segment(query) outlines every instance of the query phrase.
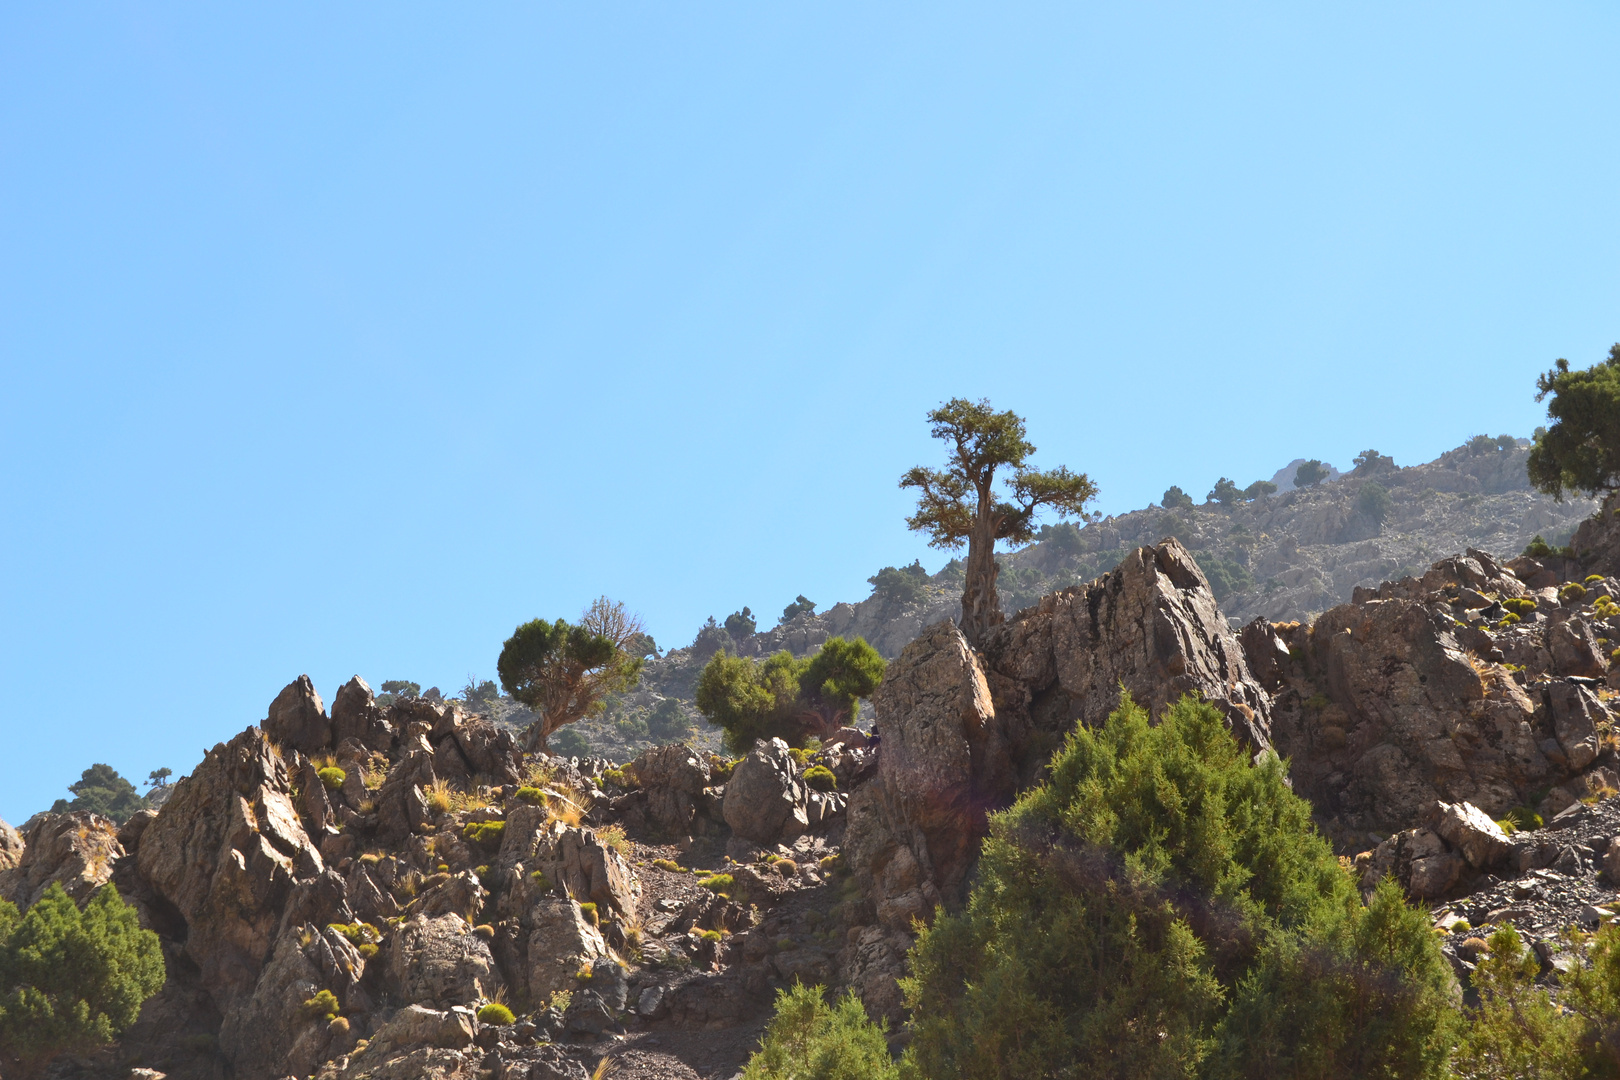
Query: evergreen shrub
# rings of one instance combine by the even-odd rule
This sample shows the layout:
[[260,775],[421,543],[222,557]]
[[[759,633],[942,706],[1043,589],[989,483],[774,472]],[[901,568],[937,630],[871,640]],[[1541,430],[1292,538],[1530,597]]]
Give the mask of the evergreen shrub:
[[828,1006],[822,988],[797,984],[778,992],[775,1015],[766,1032],[759,1051],[753,1055],[742,1073],[743,1080],[898,1080],[900,1074],[888,1050],[884,1029],[871,1023],[854,991],[847,992],[835,1005]]

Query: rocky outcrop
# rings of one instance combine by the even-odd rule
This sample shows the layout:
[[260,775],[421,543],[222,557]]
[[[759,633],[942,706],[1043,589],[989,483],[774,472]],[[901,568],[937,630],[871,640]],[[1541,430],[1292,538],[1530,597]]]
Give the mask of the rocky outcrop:
[[[25,843],[20,832],[0,818],[0,875],[16,867],[25,850]],[[6,892],[4,885],[0,883],[0,896]]]
[[893,662],[874,700],[882,741],[877,780],[853,793],[845,851],[884,924],[900,930],[939,903],[959,900],[991,810],[1005,805],[1030,784],[1074,724],[1098,724],[1118,705],[1121,687],[1154,712],[1186,693],[1195,693],[1222,709],[1237,736],[1257,751],[1269,748],[1269,697],[1251,675],[1241,645],[1218,611],[1205,579],[1186,549],[1173,540],[1134,551],[1110,576],[1048,597],[990,632],[979,656],[949,621],[933,625]]
[[338,744],[352,738],[370,750],[386,753],[391,750],[394,739],[393,726],[387,721],[383,709],[376,705],[372,688],[357,674],[341,687],[334,698],[331,708],[331,721],[334,741]]
[[227,1016],[219,1034],[221,1048],[242,1080],[268,1080],[288,1074],[309,1076],[321,1062],[348,1050],[355,1036],[345,1023],[334,1031],[324,1011],[306,1005],[321,990],[331,990],[344,1010],[369,1010],[371,1000],[359,986],[365,964],[353,945],[331,928],[323,933],[310,923],[291,927],[280,938],[249,999]]
[[547,896],[537,900],[526,912],[527,989],[531,998],[537,1002],[547,1000],[555,991],[571,989],[577,985],[576,976],[581,969],[608,955],[607,947],[597,928],[587,920],[578,903],[565,897]]
[[414,917],[391,936],[386,973],[394,999],[426,1004],[437,1008],[474,1003],[494,993],[500,982],[492,954],[484,940],[459,915],[449,914],[434,918]]
[[332,745],[332,725],[321,699],[308,675],[302,675],[282,690],[271,704],[263,730],[271,741],[285,749],[294,749],[306,755],[315,754]]
[[228,743],[214,747],[190,776],[181,780],[163,812],[144,830],[136,860],[141,876],[188,926],[184,951],[199,968],[204,984],[218,997],[227,1015],[238,1000],[249,995],[274,944],[283,909],[298,880],[316,877],[325,868],[321,856],[304,831],[292,803],[286,763],[262,731],[251,727]]
[[[11,869],[0,869],[0,899],[7,899],[25,909],[33,905],[53,883],[61,884],[69,896],[82,905],[95,891],[112,878],[115,861],[125,853],[118,840],[118,827],[113,821],[88,811],[39,815],[20,838],[24,848]],[[0,833],[0,854],[16,852],[8,839]],[[18,837],[8,826],[5,830]]]
[[687,836],[693,833],[704,790],[709,785],[710,771],[705,761],[688,746],[677,744],[653,748],[637,758],[633,764],[633,774],[645,794],[648,822],[656,830],[668,836]]
[[783,840],[790,842],[810,826],[807,812],[808,790],[803,783],[797,763],[783,740],[773,739],[761,742],[737,764],[727,783],[723,811],[725,820],[737,836],[762,844],[773,844]]

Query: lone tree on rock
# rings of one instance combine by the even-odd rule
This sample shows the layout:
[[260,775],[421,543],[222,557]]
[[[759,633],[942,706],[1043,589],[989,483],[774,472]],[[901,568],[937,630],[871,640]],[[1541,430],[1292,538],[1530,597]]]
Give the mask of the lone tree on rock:
[[1607,360],[1585,370],[1571,370],[1567,360],[1559,358],[1554,368],[1537,378],[1538,402],[1552,395],[1548,410],[1551,426],[1537,430],[1527,463],[1528,476],[1535,487],[1561,501],[1566,491],[1583,492],[1591,496],[1612,494],[1620,489],[1620,343],[1610,348]]
[[1317,459],[1312,459],[1303,463],[1297,468],[1295,476],[1295,486],[1300,489],[1317,486],[1330,475],[1329,470],[1323,462]]
[[585,611],[577,625],[558,618],[553,624],[539,619],[520,625],[504,644],[496,666],[505,692],[535,712],[538,718],[527,730],[527,749],[546,751],[548,738],[562,726],[600,712],[607,695],[627,690],[638,681],[643,660],[631,650],[644,631],[639,618],[628,613],[623,604],[601,596]]
[[[913,467],[901,478],[900,487],[919,489],[918,511],[906,520],[911,529],[929,534],[930,547],[953,549],[968,545],[960,628],[969,642],[977,646],[990,629],[1004,620],[996,589],[995,543],[1002,540],[1023,543],[1032,540],[1035,512],[1044,505],[1063,515],[1083,515],[1085,504],[1096,496],[1096,487],[1084,473],[1076,474],[1061,466],[1044,472],[1028,467],[1025,460],[1037,449],[1025,439],[1025,421],[1012,411],[994,412],[986,398],[976,402],[958,397],[927,413],[933,435],[949,445],[946,468]],[[995,491],[996,471],[1001,468],[1012,470],[1002,493]]]

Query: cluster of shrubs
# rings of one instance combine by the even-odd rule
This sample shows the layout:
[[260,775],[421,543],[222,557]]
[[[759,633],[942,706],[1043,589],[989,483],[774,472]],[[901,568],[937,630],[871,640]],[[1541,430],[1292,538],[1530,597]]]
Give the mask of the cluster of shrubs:
[[[1059,1076],[1246,1078],[1380,1077],[1398,1079],[1620,1076],[1620,929],[1606,927],[1593,938],[1572,932],[1567,945],[1581,961],[1563,977],[1560,1003],[1534,983],[1539,963],[1509,927],[1477,940],[1476,997],[1464,1004],[1427,912],[1411,907],[1389,880],[1365,899],[1311,823],[1309,806],[1288,788],[1282,763],[1269,754],[1254,763],[1227,731],[1217,710],[1190,697],[1172,705],[1156,725],[1127,697],[1100,729],[1076,731],[1051,762],[1048,780],[993,817],[975,884],[963,911],[939,911],[917,938],[902,987],[913,1020],[903,1056],[891,1057],[886,1029],[871,1022],[852,994],[829,1004],[819,988],[796,987],[779,993],[776,1013],[745,1080],[849,1076],[917,1080]],[[1533,827],[1532,811],[1509,814],[1517,827]]]
[[847,641],[837,636],[826,641],[815,655],[801,660],[784,650],[760,663],[748,657],[734,656],[722,650],[710,659],[699,676],[696,691],[696,706],[712,723],[724,729],[726,745],[735,753],[745,753],[758,740],[778,737],[799,748],[816,734],[829,732],[854,717],[861,698],[869,697],[882,680],[887,663],[862,637]]

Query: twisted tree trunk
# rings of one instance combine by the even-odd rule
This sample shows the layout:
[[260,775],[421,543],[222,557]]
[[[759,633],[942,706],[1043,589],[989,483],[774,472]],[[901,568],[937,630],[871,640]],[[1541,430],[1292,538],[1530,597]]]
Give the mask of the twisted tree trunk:
[[993,519],[981,512],[970,535],[961,616],[959,626],[968,643],[977,648],[990,630],[1004,621],[996,586],[999,567],[994,557],[995,534]]

